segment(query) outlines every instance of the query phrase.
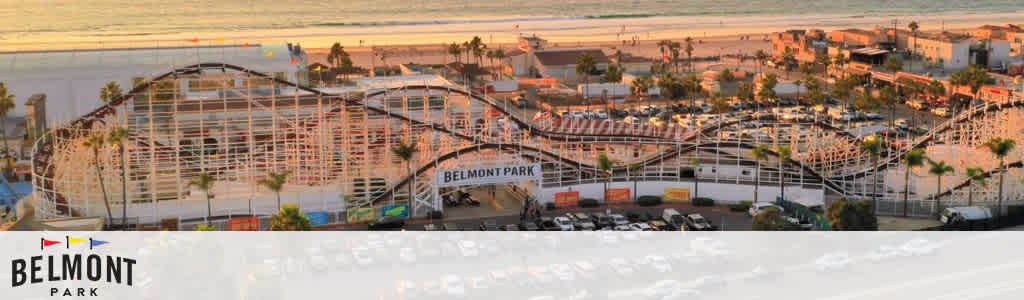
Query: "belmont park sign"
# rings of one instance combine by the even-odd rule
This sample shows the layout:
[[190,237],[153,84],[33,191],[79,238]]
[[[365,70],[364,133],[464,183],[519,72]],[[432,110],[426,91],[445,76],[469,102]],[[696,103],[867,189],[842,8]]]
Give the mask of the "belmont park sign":
[[439,187],[488,184],[521,181],[538,181],[542,179],[541,166],[539,163],[532,164],[505,166],[483,167],[463,169],[446,169],[438,170],[436,174],[436,185]]

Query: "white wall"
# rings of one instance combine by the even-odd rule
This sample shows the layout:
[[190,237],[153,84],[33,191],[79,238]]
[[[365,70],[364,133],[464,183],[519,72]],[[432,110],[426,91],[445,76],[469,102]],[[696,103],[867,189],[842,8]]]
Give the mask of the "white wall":
[[[742,201],[752,201],[754,186],[750,185],[700,182],[699,187],[700,197],[707,197],[713,199],[718,203],[730,204]],[[581,199],[586,198],[603,199],[603,184],[599,183],[540,189],[540,202],[544,203],[553,202],[555,193],[570,191],[579,191]],[[664,190],[668,187],[690,188],[692,196],[694,186],[692,182],[665,182],[647,181],[637,183],[638,196],[651,195],[664,196]],[[824,191],[820,189],[807,189],[796,186],[786,186],[787,199],[793,200],[799,198],[815,202],[824,202]],[[758,189],[758,201],[774,201],[779,194],[779,189],[777,185],[761,185]],[[630,188],[632,198],[633,182],[614,182],[609,184],[607,188]]]

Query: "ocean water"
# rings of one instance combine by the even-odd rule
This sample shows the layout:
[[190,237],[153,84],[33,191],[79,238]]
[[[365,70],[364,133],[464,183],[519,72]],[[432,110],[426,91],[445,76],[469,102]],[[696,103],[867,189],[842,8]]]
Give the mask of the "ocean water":
[[822,14],[864,15],[868,16],[949,13],[1015,12],[1024,10],[1024,3],[1020,0],[833,0],[829,1],[773,0],[623,0],[619,1],[603,0],[502,0],[480,1],[458,0],[251,0],[94,0],[80,1],[58,0],[0,0],[0,42],[13,43],[38,40],[40,36],[52,40],[103,40],[161,38],[180,35],[222,34],[325,27],[368,27],[372,30],[386,30],[379,27],[419,25],[508,23],[512,24],[551,21],[607,19],[626,19],[683,16],[736,16]]

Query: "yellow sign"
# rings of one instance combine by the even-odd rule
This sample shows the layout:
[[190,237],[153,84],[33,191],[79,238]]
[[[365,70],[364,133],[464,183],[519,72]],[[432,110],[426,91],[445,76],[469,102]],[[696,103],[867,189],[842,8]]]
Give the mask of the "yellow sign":
[[365,207],[363,208],[349,209],[346,213],[348,223],[356,223],[369,222],[374,220],[375,216],[373,208],[369,207]]
[[690,193],[688,188],[675,188],[669,187],[665,189],[665,193],[664,200],[667,202],[686,202],[690,200]]

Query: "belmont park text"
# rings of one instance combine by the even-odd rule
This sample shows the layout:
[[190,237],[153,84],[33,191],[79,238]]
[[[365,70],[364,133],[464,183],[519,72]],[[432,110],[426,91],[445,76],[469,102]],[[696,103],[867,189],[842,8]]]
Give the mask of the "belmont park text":
[[466,180],[471,180],[480,178],[495,177],[516,177],[520,176],[527,177],[533,177],[535,176],[533,168],[526,166],[513,166],[509,167],[500,167],[484,168],[457,170],[452,170],[444,172],[443,177],[443,183],[451,183]]

